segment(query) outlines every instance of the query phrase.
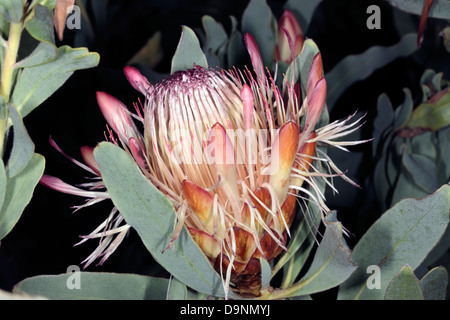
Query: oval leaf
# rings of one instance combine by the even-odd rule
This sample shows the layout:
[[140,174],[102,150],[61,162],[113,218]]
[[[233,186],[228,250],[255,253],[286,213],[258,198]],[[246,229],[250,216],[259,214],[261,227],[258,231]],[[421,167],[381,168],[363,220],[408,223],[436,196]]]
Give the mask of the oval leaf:
[[400,271],[392,280],[388,286],[386,292],[385,296],[385,300],[423,300],[423,296],[422,294],[420,285],[418,280],[414,274],[414,271],[407,264]]
[[55,39],[54,40],[53,19],[53,15],[51,9],[47,7],[38,4],[33,8],[34,12],[33,18],[29,21],[27,23],[25,27],[29,34],[38,41],[43,42],[54,45]]
[[172,59],[171,68],[171,74],[177,71],[187,70],[192,68],[196,65],[206,68],[208,67],[207,60],[200,46],[199,40],[192,29],[186,26],[182,26],[182,33],[175,53]]
[[17,175],[7,180],[4,202],[0,212],[0,240],[8,234],[19,219],[24,209],[31,199],[35,187],[39,181],[44,171],[45,161],[44,157],[35,153],[24,169]]
[[422,291],[423,296],[425,300],[445,300],[446,296],[446,291],[448,283],[448,275],[447,270],[443,267],[436,267],[428,272],[420,281],[420,284]]
[[[411,199],[404,199],[387,211],[373,224],[356,245],[352,254],[352,259],[361,267],[340,287],[338,299],[383,299],[387,286],[404,265],[408,264],[413,270],[418,267],[432,249],[439,241],[443,235],[449,222],[450,192],[450,185],[444,185],[433,194],[421,200]],[[366,272],[367,268],[373,265],[379,267],[381,272],[380,289],[369,289],[366,285],[369,276]]]
[[222,296],[224,295],[221,278],[213,269],[205,256],[194,242],[186,228],[183,228],[177,240],[173,243],[171,248],[163,252],[167,247],[171,239],[176,218],[173,206],[161,192],[143,175],[130,155],[120,148],[110,143],[103,142],[94,150],[94,156],[100,168],[103,180],[113,202],[126,220],[137,232],[145,245],[155,259],[169,272],[179,280],[195,290],[208,294]]
[[13,291],[15,293],[24,293],[41,296],[51,299],[60,300],[84,300],[91,299],[96,300],[100,299],[111,300],[161,300],[166,299],[167,291],[169,283],[168,279],[131,274],[100,273],[84,272],[76,271],[58,275],[45,275],[27,278],[16,285]]
[[9,178],[11,178],[18,174],[26,167],[28,163],[31,159],[33,155],[35,146],[28,134],[21,117],[14,106],[8,104],[9,116],[12,122],[12,128],[14,133],[13,144],[10,156],[6,167],[6,171]]
[[67,46],[58,47],[57,58],[48,63],[32,67],[25,68],[18,78],[12,97],[12,103],[22,115],[24,117],[56,91],[73,73],[76,70],[94,67],[99,63],[99,55],[96,53],[91,53],[85,48],[79,48],[73,49]]

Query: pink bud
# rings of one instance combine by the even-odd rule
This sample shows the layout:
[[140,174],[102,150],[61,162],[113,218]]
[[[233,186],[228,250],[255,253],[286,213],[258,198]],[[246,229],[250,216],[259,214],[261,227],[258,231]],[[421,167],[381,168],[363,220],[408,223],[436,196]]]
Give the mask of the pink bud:
[[252,64],[253,67],[259,79],[264,79],[265,76],[264,71],[264,66],[260,52],[256,42],[249,32],[244,35],[244,38],[247,50],[249,52]]
[[99,167],[94,157],[93,152],[93,148],[86,146],[84,146],[80,148],[80,152],[85,163],[99,176],[101,176]]
[[97,92],[96,95],[98,104],[103,115],[105,119],[108,123],[113,129],[122,141],[127,144],[130,138],[136,136],[137,130],[131,117],[128,111],[123,103],[114,97],[104,92]]
[[291,63],[296,56],[301,52],[303,46],[304,38],[303,32],[299,23],[296,18],[291,11],[285,10],[278,23],[278,39],[276,47],[275,57],[277,61],[283,61],[287,63]]
[[133,87],[135,89],[145,95],[150,91],[153,86],[150,84],[146,77],[141,74],[139,70],[135,68],[130,66],[125,66],[124,71],[126,77],[129,82]]

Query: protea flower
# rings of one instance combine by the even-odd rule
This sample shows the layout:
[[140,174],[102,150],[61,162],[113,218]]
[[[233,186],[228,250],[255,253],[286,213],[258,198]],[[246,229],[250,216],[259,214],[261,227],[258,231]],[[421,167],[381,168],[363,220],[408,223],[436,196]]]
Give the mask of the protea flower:
[[[240,296],[252,297],[260,295],[261,283],[260,257],[270,262],[286,248],[296,211],[296,204],[306,197],[319,206],[325,216],[329,210],[315,180],[337,175],[347,178],[324,153],[319,152],[317,145],[334,145],[343,148],[363,141],[333,142],[334,138],[341,137],[357,129],[359,120],[348,124],[350,118],[319,128],[315,128],[325,104],[326,88],[320,52],[316,55],[311,66],[305,97],[301,102],[297,86],[286,80],[286,91],[281,92],[270,75],[264,69],[258,47],[250,34],[245,34],[245,42],[255,71],[219,70],[197,66],[185,71],[178,71],[162,82],[153,85],[134,67],[125,67],[125,74],[132,86],[145,95],[145,103],[135,105],[137,111],[134,115],[117,99],[104,92],[97,92],[97,100],[101,110],[110,127],[109,140],[121,146],[131,154],[146,177],[168,197],[177,212],[177,224],[173,232],[172,243],[185,225],[193,238],[222,278],[226,293],[230,288]],[[83,185],[83,189],[71,186],[54,177],[44,176],[41,183],[57,190],[90,198],[85,207],[109,197],[101,181],[101,175],[93,157],[91,148],[83,147],[81,151],[87,166],[71,159],[98,177],[95,181]],[[86,266],[101,257],[100,264],[118,247],[129,227],[114,208],[109,218],[84,239],[100,238],[99,248],[84,261]],[[312,161],[323,161],[329,170],[320,173]],[[142,133],[135,124],[135,119],[143,125]]]

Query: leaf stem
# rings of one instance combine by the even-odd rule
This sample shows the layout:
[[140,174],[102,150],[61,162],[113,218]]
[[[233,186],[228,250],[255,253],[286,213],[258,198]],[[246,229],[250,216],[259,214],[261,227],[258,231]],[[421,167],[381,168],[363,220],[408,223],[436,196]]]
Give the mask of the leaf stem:
[[16,62],[22,31],[23,27],[22,22],[11,22],[10,25],[9,35],[4,60],[2,63],[2,68],[0,88],[0,94],[3,99],[3,106],[1,106],[0,123],[0,155],[3,155],[3,148],[6,130],[7,128],[7,111],[6,104],[9,103],[13,79],[14,70],[14,66]]

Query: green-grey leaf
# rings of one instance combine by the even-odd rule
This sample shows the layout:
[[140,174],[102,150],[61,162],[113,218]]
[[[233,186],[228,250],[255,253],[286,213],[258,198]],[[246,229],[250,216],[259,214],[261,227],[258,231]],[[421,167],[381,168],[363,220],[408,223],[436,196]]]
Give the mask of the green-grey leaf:
[[[423,1],[399,0],[387,0],[391,5],[403,11],[417,15],[422,15],[424,3]],[[450,2],[447,0],[434,0],[432,5],[429,10],[428,15],[429,18],[434,18],[445,19],[447,20],[450,16]]]
[[155,259],[169,272],[179,280],[194,289],[207,294],[219,296],[224,296],[221,278],[214,270],[205,256],[193,240],[187,230],[183,228],[178,238],[173,243],[171,247],[163,252],[167,247],[172,237],[176,217],[173,206],[161,192],[153,186],[141,172],[129,154],[120,148],[110,143],[103,142],[94,150],[94,156],[100,168],[103,180],[114,203],[125,219],[127,223],[135,229],[141,238],[144,244]]
[[12,102],[21,114],[24,117],[56,91],[73,73],[76,70],[94,67],[99,64],[99,55],[96,53],[91,53],[85,48],[71,48],[67,46],[63,46],[58,49],[57,58],[48,63],[33,67],[25,68],[18,78],[12,97]]
[[429,193],[434,192],[440,185],[437,178],[436,173],[436,166],[434,162],[428,158],[422,155],[416,154],[411,154],[408,152],[404,152],[402,159],[402,162],[408,172],[415,183]]
[[21,68],[32,67],[37,66],[41,64],[48,63],[56,58],[57,52],[57,48],[55,45],[49,44],[45,42],[40,42],[29,56],[16,63],[15,68]]
[[241,63],[244,59],[244,54],[246,54],[243,37],[241,33],[238,31],[234,31],[230,36],[227,48],[227,64],[228,68],[232,68],[233,66],[237,66],[241,64]]
[[445,27],[441,32],[440,34],[443,38],[444,39],[443,42],[446,49],[450,54],[450,27]]
[[199,40],[196,35],[192,29],[186,26],[182,26],[182,31],[180,39],[176,50],[171,63],[171,74],[175,73],[176,71],[180,71],[184,70],[191,69],[196,65],[208,68],[207,60],[200,46]]
[[391,206],[406,198],[414,198],[419,199],[424,197],[430,194],[422,188],[418,186],[412,178],[409,173],[407,173],[405,168],[402,168],[395,183],[393,192],[391,200]]
[[[312,62],[317,53],[319,53],[319,49],[314,41],[310,39],[306,39],[303,45],[303,48],[301,52],[289,66],[286,71],[286,80],[292,84],[297,82],[300,77],[303,97],[306,91],[307,83]],[[283,81],[283,88],[285,88],[285,84]]]
[[406,124],[406,127],[413,128],[422,128],[435,131],[445,127],[450,126],[450,87],[435,95],[432,99],[419,105],[418,107],[414,109],[409,120]]
[[410,266],[406,265],[400,271],[391,281],[386,289],[385,300],[423,300],[423,296],[422,294],[420,285],[418,280]]
[[264,258],[260,258],[261,270],[261,283],[262,289],[266,288],[270,285],[271,275],[271,267],[269,263]]
[[436,145],[437,139],[435,132],[423,132],[422,134],[411,137],[411,139],[408,139],[408,144],[410,147],[411,153],[418,154],[426,157],[431,160],[435,161],[438,153],[436,149]]
[[4,160],[0,159],[0,208],[2,207],[5,196],[6,191],[7,179],[6,173],[3,161]]
[[358,267],[350,260],[350,251],[343,240],[342,225],[336,221],[332,223],[327,223],[325,233],[315,255],[312,263],[308,271],[301,280],[293,285],[290,289],[296,289],[290,296],[306,295],[326,290],[338,286],[348,278]]
[[450,127],[439,130],[437,133],[437,141],[436,148],[438,153],[437,157],[438,161],[437,164],[437,168],[438,176],[446,180],[450,180],[450,162],[447,160],[450,159]]
[[443,267],[436,267],[431,270],[420,280],[420,284],[423,296],[425,300],[445,300],[446,296],[446,291],[448,283],[448,274],[447,270]]
[[51,9],[47,7],[41,5],[37,5],[34,9],[34,15],[32,19],[25,25],[26,29],[32,37],[41,42],[45,42],[49,44],[55,44],[54,36],[53,15]]
[[326,75],[328,87],[327,94],[327,103],[331,111],[333,107],[343,92],[353,84],[368,77],[376,70],[388,64],[398,58],[407,56],[413,53],[417,48],[417,34],[406,34],[398,43],[390,47],[374,46],[360,54],[353,55],[349,55],[343,59],[330,71]]
[[[404,265],[408,264],[413,270],[418,267],[434,246],[438,243],[446,229],[449,221],[450,195],[450,185],[444,185],[433,194],[421,200],[413,199],[404,199],[383,214],[367,231],[353,249],[352,258],[359,266],[358,270],[340,287],[338,299],[383,299],[387,287],[389,283]],[[366,269],[372,265],[379,266],[381,274],[380,284],[381,288],[370,290],[366,285],[367,278]]]
[[29,136],[27,131],[23,123],[20,115],[14,106],[8,104],[9,116],[12,122],[12,129],[14,133],[13,144],[10,156],[6,167],[6,171],[9,178],[16,176],[18,174],[25,168],[32,157],[34,152],[34,144]]
[[243,34],[250,33],[255,40],[259,48],[264,65],[269,67],[273,65],[275,48],[277,37],[277,22],[269,6],[267,5],[266,0],[251,0],[249,3],[242,16],[242,30]]
[[44,171],[45,161],[44,157],[35,153],[24,169],[17,175],[12,178],[7,179],[6,191],[4,201],[0,213],[0,239],[6,236],[12,229],[20,217],[23,211],[31,199],[34,190]]
[[408,89],[404,89],[405,98],[403,103],[398,107],[396,108],[395,113],[395,118],[394,123],[393,125],[395,129],[402,127],[406,124],[411,115],[413,108],[413,101],[411,93],[412,92]]
[[301,26],[303,30],[307,30],[314,13],[317,7],[323,0],[288,0],[284,6],[284,9],[287,9],[293,12],[298,19]]
[[202,24],[205,31],[206,41],[204,45],[204,49],[211,52],[215,53],[228,41],[228,37],[222,25],[215,20],[209,15],[202,16]]
[[[18,283],[14,289],[14,293],[24,293],[42,296],[49,299],[62,300],[162,300],[166,299],[167,290],[169,283],[168,279],[145,276],[134,274],[100,273],[84,272],[71,272],[58,275],[43,275],[28,278]],[[78,285],[79,289],[74,284]]]
[[0,14],[2,14],[5,18],[11,22],[15,22],[16,23],[20,22],[22,17],[24,8],[23,7],[23,1],[19,0],[0,0]]
[[372,147],[373,155],[376,156],[378,151],[380,151],[380,143],[382,143],[386,137],[386,132],[394,120],[394,113],[392,105],[389,98],[386,94],[382,94],[378,97],[377,106],[377,115],[374,121],[374,135],[373,133],[374,141]]
[[172,277],[169,281],[167,297],[167,300],[185,300],[187,297],[187,288],[184,283],[180,282],[177,278]]

